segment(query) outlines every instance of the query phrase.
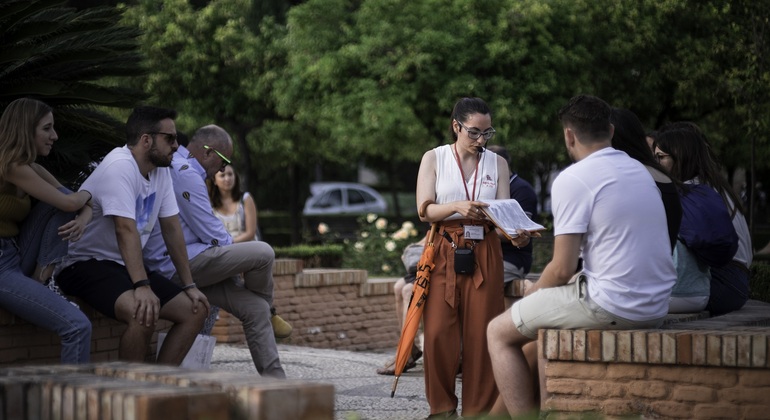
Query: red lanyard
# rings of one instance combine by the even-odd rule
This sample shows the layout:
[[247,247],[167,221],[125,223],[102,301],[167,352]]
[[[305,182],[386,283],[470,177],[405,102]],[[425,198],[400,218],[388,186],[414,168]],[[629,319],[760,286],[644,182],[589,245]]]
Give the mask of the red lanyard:
[[459,155],[456,150],[456,143],[453,148],[454,153],[458,167],[460,171],[463,183],[465,189],[466,197],[470,202],[473,199],[470,197],[475,197],[476,193],[476,185],[478,173],[478,169],[480,160],[480,156],[477,157],[476,172],[475,170],[473,185],[473,190],[472,195],[469,196],[467,185],[461,163],[459,159]]

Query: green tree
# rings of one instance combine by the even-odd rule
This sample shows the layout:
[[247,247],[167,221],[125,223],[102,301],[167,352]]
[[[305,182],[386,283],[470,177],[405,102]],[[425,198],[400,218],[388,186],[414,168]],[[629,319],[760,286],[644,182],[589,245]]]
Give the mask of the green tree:
[[123,124],[111,116],[107,111],[135,106],[142,96],[140,91],[123,88],[119,84],[126,76],[141,73],[137,42],[138,30],[116,24],[121,14],[112,7],[99,7],[79,11],[63,6],[65,0],[8,0],[0,4],[0,109],[19,97],[34,97],[54,107],[56,126],[60,139],[51,155],[42,162],[57,176],[65,182],[77,182],[88,170],[89,164],[100,159],[112,148],[125,143]]

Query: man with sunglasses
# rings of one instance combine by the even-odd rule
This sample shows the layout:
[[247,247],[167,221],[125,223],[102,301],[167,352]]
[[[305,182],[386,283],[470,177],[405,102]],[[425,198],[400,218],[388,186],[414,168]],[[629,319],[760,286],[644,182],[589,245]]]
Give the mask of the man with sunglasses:
[[[232,314],[242,322],[247,341],[256,369],[260,375],[285,379],[285,373],[280,362],[271,321],[271,309],[273,297],[273,282],[272,269],[275,257],[273,249],[267,243],[259,241],[235,243],[221,222],[213,213],[205,181],[230,164],[233,147],[231,138],[225,130],[215,125],[208,125],[197,130],[190,139],[187,147],[179,146],[171,161],[173,187],[179,207],[182,229],[189,257],[193,280],[210,302]],[[145,255],[145,265],[176,281],[181,281],[164,247],[161,232],[157,229],[152,232]],[[242,286],[236,279],[242,272],[244,281]]]
[[[127,327],[120,341],[119,359],[144,362],[158,318],[174,322],[156,360],[163,364],[180,364],[191,347],[207,315],[209,306],[207,299],[194,285],[178,216],[178,207],[173,192],[169,167],[177,147],[174,110],[152,107],[137,107],[129,117],[126,126],[126,146],[112,149],[80,188],[92,192],[93,216],[82,238],[68,246],[68,255],[56,269],[56,281],[66,294],[79,297],[104,315],[125,323]],[[178,285],[157,273],[146,271],[142,253],[153,229],[162,232],[163,246],[176,271],[180,273]]]

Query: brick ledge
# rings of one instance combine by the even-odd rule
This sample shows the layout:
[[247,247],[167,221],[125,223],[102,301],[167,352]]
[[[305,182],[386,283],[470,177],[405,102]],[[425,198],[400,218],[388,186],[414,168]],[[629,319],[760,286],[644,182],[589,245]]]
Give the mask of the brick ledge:
[[724,367],[770,368],[770,304],[757,301],[750,301],[741,310],[722,316],[687,322],[678,322],[669,326],[674,329],[642,330],[566,330],[552,329],[539,331],[540,354],[548,360],[559,361],[614,362]]

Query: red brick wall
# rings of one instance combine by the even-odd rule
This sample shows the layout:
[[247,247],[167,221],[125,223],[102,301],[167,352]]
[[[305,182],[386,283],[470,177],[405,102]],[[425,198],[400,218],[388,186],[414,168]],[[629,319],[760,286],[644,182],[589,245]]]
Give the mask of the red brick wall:
[[[279,315],[294,327],[291,337],[280,341],[284,343],[319,348],[329,348],[359,351],[395,347],[400,334],[395,313],[392,287],[396,279],[369,279],[365,270],[313,269],[303,270],[301,260],[277,260],[274,269],[275,292],[274,304]],[[220,311],[220,317],[212,332],[218,343],[245,343],[241,323],[226,311]]]
[[[369,279],[365,270],[316,269],[303,271],[301,260],[277,260],[274,267],[275,291],[274,304],[281,316],[294,326],[292,336],[282,342],[304,346],[353,350],[365,350],[395,347],[400,334],[395,313],[392,286],[396,279]],[[0,366],[35,363],[40,364],[58,363],[60,359],[60,340],[56,334],[35,326],[0,309]],[[96,362],[118,360],[119,339],[126,329],[121,323],[103,316],[81,302],[77,302],[92,322],[91,358]],[[223,311],[212,333],[219,343],[245,343],[241,322]],[[147,353],[147,361],[154,360],[157,333]],[[171,324],[166,321],[159,321],[155,332],[167,331]]]
[[653,365],[616,363],[562,362],[548,361],[546,370],[547,380],[545,385],[550,396],[543,401],[541,408],[548,411],[567,412],[586,411],[599,412],[608,416],[622,416],[641,415],[651,418],[738,418],[768,419],[770,414],[770,369],[733,368],[717,367]]
[[[41,364],[60,362],[60,340],[57,334],[31,324],[26,321],[0,309],[0,366],[34,363]],[[124,325],[114,320],[106,318],[88,306],[78,301],[81,308],[91,321],[92,325],[91,358],[93,362],[118,360],[119,339],[125,330]],[[157,335],[154,335],[146,360],[150,361],[154,360]],[[156,332],[165,331],[172,326],[170,322],[160,320],[156,327]]]
[[770,325],[770,304],[753,302],[743,310],[721,317],[675,324],[675,330],[600,331],[596,330],[541,330],[538,341],[541,365],[541,409],[553,412],[596,412],[608,416],[641,416],[653,418],[770,418]]

